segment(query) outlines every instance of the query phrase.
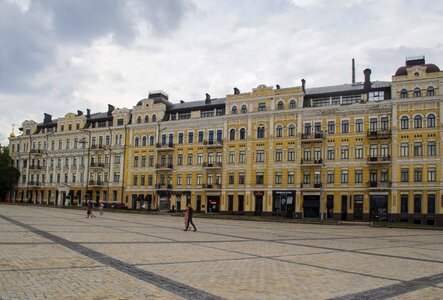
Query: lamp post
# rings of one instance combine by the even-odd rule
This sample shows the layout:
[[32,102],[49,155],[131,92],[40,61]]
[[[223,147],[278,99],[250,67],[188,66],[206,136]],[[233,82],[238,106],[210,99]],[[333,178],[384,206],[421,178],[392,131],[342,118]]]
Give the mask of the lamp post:
[[[85,149],[85,145],[88,144],[87,162],[83,161],[84,168],[85,166],[86,168],[86,176],[83,181],[82,184],[82,188],[83,190],[84,180],[86,180],[86,186],[85,195],[84,193],[85,200],[87,200],[86,196],[87,196],[89,180],[89,170],[90,166],[89,163],[91,138],[91,131],[89,130],[84,129],[80,129],[80,131],[83,131],[88,133],[89,137],[89,141],[87,142],[86,143],[86,138],[83,137],[81,141],[81,142],[83,146],[83,155],[82,157],[84,158]],[[81,198],[80,200],[80,206],[82,203]]]

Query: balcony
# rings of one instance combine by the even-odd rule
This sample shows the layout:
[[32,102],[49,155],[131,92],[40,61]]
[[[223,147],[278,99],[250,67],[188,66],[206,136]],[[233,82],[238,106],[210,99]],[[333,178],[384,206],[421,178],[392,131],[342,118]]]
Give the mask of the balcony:
[[28,186],[41,186],[42,184],[42,183],[34,181],[29,181],[28,184]]
[[90,167],[93,168],[104,168],[106,166],[105,163],[97,163],[91,162]]
[[208,163],[204,162],[203,164],[203,168],[208,169],[218,169],[222,168],[222,163],[220,162],[212,163]]
[[172,143],[167,143],[165,144],[161,143],[157,143],[156,145],[156,149],[159,151],[170,151],[174,149],[174,144]]
[[325,137],[326,139],[326,134],[322,132],[315,132],[317,133],[312,133],[306,134],[308,133],[303,133],[301,134],[301,138],[302,142],[321,142]]
[[102,181],[98,181],[90,180],[88,184],[90,186],[102,186],[103,184],[103,182]]
[[29,168],[31,170],[42,170],[43,168],[43,166],[37,165],[30,165]]
[[163,171],[168,171],[173,169],[173,164],[156,164],[155,166],[156,170],[160,171],[165,170]]
[[368,181],[368,188],[375,189],[387,189],[391,187],[392,183],[391,181],[385,181],[381,182],[373,181]]
[[43,154],[43,150],[37,149],[31,149],[30,152],[30,154],[41,155]]
[[210,189],[212,190],[217,189],[221,189],[221,184],[202,184],[202,188],[205,189]]
[[157,190],[170,190],[172,189],[172,185],[170,184],[156,184],[155,187]]
[[322,183],[312,183],[314,184],[308,183],[301,183],[300,186],[301,188],[316,189],[322,188]]
[[204,140],[203,144],[209,148],[214,148],[223,147],[223,140]]
[[368,156],[368,164],[384,164],[389,163],[391,162],[391,158],[388,154],[388,156]]
[[323,160],[321,159],[308,160],[302,159],[301,161],[301,165],[306,166],[318,166],[322,164],[323,162]]
[[391,130],[387,130],[368,130],[367,133],[367,137],[372,140],[377,139],[390,139],[391,137]]
[[98,145],[91,145],[91,150],[104,150],[104,146],[100,144]]

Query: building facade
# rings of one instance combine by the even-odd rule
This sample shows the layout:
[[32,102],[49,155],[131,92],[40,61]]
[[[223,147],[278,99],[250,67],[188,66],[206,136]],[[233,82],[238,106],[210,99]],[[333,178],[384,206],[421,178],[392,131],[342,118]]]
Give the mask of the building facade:
[[305,79],[300,86],[284,88],[261,85],[246,93],[234,88],[234,93],[214,100],[207,93],[204,101],[172,103],[163,91],[151,92],[147,99],[140,100],[132,109],[116,109],[110,104],[106,113],[69,114],[54,121],[47,113],[43,122],[25,121],[20,136],[10,138],[10,154],[22,174],[12,201],[54,205],[82,205],[85,199],[133,209],[182,210],[189,203],[199,212],[262,215],[278,215],[286,217],[368,221],[376,220],[443,225],[443,162],[440,150],[443,136],[442,99],[443,72],[435,65],[425,63],[424,57],[406,59],[406,64],[397,70],[391,81],[371,81],[371,69],[364,70],[364,82],[307,89]]

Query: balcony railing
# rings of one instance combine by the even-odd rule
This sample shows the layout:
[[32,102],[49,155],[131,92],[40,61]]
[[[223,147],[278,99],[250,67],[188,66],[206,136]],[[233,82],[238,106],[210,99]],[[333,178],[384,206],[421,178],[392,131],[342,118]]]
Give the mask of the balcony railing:
[[101,168],[105,167],[105,163],[95,163],[91,162],[90,166],[92,167],[90,168]]
[[31,170],[39,170],[43,169],[43,166],[35,165],[30,165],[29,168]]
[[301,159],[301,164],[304,165],[321,165],[323,161],[322,159],[318,159],[310,160]]
[[317,189],[322,187],[322,183],[301,183],[300,186],[302,188],[312,188]]
[[388,156],[368,156],[368,163],[370,164],[385,163],[389,163],[391,162],[391,158],[388,154]]
[[202,188],[205,189],[221,189],[221,184],[202,184]]
[[302,141],[319,141],[325,138],[326,136],[326,134],[322,132],[317,132],[315,133],[302,133],[301,136]]
[[28,184],[30,186],[39,186],[42,184],[39,182],[33,181],[29,181]]
[[207,146],[208,147],[214,147],[212,148],[218,147],[222,147],[223,145],[223,140],[204,140],[203,144]]
[[167,190],[172,189],[172,185],[170,184],[156,184],[155,187],[156,189],[163,190]]
[[220,162],[212,163],[208,163],[204,162],[203,164],[203,168],[211,169],[216,168],[222,168],[222,163]]
[[172,170],[173,168],[173,164],[156,164],[155,168],[158,170]]
[[377,188],[381,189],[386,188],[390,188],[392,184],[392,182],[390,181],[381,181],[383,182],[375,181],[368,181],[368,188]]
[[391,131],[390,129],[378,130],[373,129],[372,131],[371,129],[367,131],[367,137],[371,139],[387,139],[391,138]]
[[39,149],[31,149],[30,152],[32,154],[42,154],[43,152],[43,150]]
[[94,150],[103,150],[104,148],[104,146],[99,144],[100,145],[91,145],[91,149]]
[[173,150],[174,146],[174,143],[167,143],[165,144],[161,143],[157,143],[156,146],[157,150],[163,151],[166,150]]

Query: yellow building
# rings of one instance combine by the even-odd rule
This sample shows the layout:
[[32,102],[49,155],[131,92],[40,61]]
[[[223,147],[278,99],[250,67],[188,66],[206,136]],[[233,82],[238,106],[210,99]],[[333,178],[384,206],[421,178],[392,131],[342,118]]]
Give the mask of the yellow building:
[[[12,200],[47,204],[80,204],[85,197],[134,209],[181,210],[189,203],[198,211],[208,213],[275,215],[294,218],[312,218],[346,220],[379,220],[443,225],[443,184],[440,148],[443,127],[441,90],[443,74],[436,65],[425,63],[424,57],[406,59],[406,66],[400,67],[390,81],[371,81],[371,69],[364,70],[364,82],[309,88],[303,79],[300,86],[284,88],[261,85],[249,92],[240,92],[237,88],[224,98],[213,99],[206,93],[206,100],[174,103],[164,91],[152,92],[131,109],[114,109],[111,105],[106,113],[69,114],[54,121],[47,115],[43,123],[23,122],[23,134],[11,138],[11,156],[23,174]],[[80,159],[85,162],[85,168],[77,164]]]

